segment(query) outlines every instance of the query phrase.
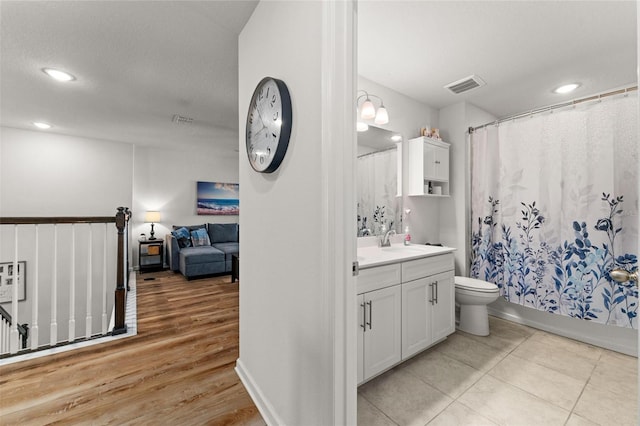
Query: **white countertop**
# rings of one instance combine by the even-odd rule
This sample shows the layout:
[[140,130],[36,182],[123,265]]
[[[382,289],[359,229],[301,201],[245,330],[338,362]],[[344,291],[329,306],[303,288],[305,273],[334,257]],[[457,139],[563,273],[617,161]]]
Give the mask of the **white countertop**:
[[452,252],[456,250],[455,248],[447,247],[412,244],[406,246],[401,243],[399,244],[393,244],[389,247],[385,247],[381,248],[376,246],[358,247],[357,252],[357,259],[359,263],[359,268],[363,269],[421,258],[439,255]]

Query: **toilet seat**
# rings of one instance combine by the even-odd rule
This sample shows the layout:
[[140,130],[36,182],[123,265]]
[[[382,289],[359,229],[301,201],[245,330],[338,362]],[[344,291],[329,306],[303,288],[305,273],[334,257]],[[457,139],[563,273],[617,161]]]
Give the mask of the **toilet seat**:
[[482,280],[464,277],[456,276],[455,279],[455,287],[459,289],[482,293],[494,293],[499,291],[497,285]]

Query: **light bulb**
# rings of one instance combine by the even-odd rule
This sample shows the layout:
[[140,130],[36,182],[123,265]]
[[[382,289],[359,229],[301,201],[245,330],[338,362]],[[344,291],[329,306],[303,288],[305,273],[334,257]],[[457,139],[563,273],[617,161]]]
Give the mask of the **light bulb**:
[[50,129],[52,126],[50,124],[42,122],[33,122],[33,125],[38,128],[41,129]]
[[42,71],[51,77],[59,81],[71,81],[76,80],[74,76],[66,72],[59,70],[51,68],[43,68]]
[[376,111],[374,106],[372,102],[368,97],[362,105],[361,114],[361,118],[366,120],[367,119],[371,119],[375,117],[376,115]]
[[554,90],[555,93],[560,94],[565,94],[570,92],[578,88],[580,85],[576,83],[570,83],[572,84],[567,84],[559,87]]
[[386,124],[389,122],[389,118],[388,113],[384,105],[381,105],[379,109],[378,107],[377,114],[376,112],[374,123],[380,125]]

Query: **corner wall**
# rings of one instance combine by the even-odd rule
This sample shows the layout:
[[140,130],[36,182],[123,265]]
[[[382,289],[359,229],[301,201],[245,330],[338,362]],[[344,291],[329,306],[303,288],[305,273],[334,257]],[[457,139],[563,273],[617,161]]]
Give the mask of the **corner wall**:
[[156,210],[161,214],[161,222],[154,225],[155,237],[164,239],[167,233],[171,232],[173,225],[192,225],[206,223],[234,223],[239,221],[239,216],[197,215],[196,204],[196,186],[198,181],[238,183],[238,153],[234,151],[222,151],[216,147],[216,141],[211,140],[211,147],[190,147],[178,144],[173,148],[135,147],[133,179],[132,235],[133,265],[138,267],[137,240],[142,232],[149,236],[150,224],[144,222],[145,211]]
[[[355,424],[356,374],[355,321],[355,285],[350,266],[355,257],[355,233],[346,235],[345,230],[355,230],[355,203],[353,167],[355,160],[354,110],[351,105],[354,86],[352,40],[353,2],[263,2],[259,3],[239,38],[239,100],[241,215],[240,252],[240,353],[236,370],[268,424],[308,425]],[[282,79],[290,90],[293,113],[293,127],[287,152],[278,170],[271,174],[256,173],[247,161],[244,133],[246,114],[254,88],[266,76]]]
[[443,244],[457,249],[454,253],[456,275],[468,276],[470,217],[470,179],[469,146],[467,139],[468,128],[478,126],[494,120],[494,116],[479,108],[467,102],[461,102],[440,110],[441,137],[451,144],[450,153],[450,197],[441,199],[439,215],[440,233],[440,239]]

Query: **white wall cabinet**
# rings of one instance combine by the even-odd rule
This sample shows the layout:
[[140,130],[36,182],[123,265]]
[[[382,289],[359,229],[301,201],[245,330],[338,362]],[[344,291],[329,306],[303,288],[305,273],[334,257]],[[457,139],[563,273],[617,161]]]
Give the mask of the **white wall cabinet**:
[[440,341],[455,331],[454,306],[454,272],[453,255],[449,253],[360,270],[358,280],[357,316],[358,338],[358,385],[408,358]]
[[[434,139],[425,137],[419,137],[408,140],[408,195],[413,196],[449,196],[449,155],[450,145],[438,139]],[[430,194],[429,187],[433,188]]]

